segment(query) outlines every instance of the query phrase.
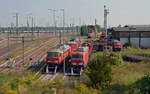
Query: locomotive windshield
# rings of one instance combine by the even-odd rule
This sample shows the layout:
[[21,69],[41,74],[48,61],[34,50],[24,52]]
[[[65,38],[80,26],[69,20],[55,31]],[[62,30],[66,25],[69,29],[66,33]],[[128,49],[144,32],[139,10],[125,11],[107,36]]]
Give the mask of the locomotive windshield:
[[52,53],[48,53],[48,57],[52,57]]
[[58,53],[54,53],[54,57],[58,57]]
[[58,57],[58,53],[48,53],[48,57]]
[[113,42],[113,45],[120,45],[120,42]]
[[83,55],[77,54],[73,55],[72,54],[72,59],[76,60],[76,59],[80,60],[83,59]]

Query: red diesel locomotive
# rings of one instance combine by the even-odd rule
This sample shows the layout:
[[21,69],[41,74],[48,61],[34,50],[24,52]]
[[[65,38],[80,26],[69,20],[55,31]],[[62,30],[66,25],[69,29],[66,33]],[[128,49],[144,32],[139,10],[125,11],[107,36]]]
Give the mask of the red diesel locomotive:
[[116,40],[112,40],[111,42],[113,50],[114,51],[121,51],[122,47],[122,45],[120,41]]
[[73,39],[69,41],[68,40],[67,45],[69,45],[70,46],[72,51],[77,49],[78,48],[80,44],[80,40],[78,39]]
[[53,70],[54,72],[55,73],[56,73],[58,68],[62,65],[63,60],[68,60],[70,57],[70,55],[72,51],[77,49],[80,44],[80,40],[78,39],[74,39],[70,40],[67,44],[69,45],[64,45],[64,48],[63,45],[58,45],[54,47],[47,52],[46,63],[47,63],[46,72],[49,73],[49,71]]
[[71,74],[73,75],[74,72],[81,73],[84,68],[86,67],[89,57],[89,55],[92,50],[92,43],[88,42],[86,42],[82,44],[82,47],[78,47],[78,49],[76,49],[76,50],[72,52],[71,57]]
[[93,43],[88,41],[86,43],[85,41],[82,45],[83,47],[87,46],[90,54],[90,52],[91,52],[93,47]]
[[57,68],[59,68],[59,67],[62,63],[62,61],[68,58],[69,58],[70,52],[71,54],[71,49],[69,45],[58,45],[54,47],[47,52],[47,56],[46,61],[47,63],[46,72],[49,73],[49,70],[54,70],[54,74],[55,73],[57,72]]

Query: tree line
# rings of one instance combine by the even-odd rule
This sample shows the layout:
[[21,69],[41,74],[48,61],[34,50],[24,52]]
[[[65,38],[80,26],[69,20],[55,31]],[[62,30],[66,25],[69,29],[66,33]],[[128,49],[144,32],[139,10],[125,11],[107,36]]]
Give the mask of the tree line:
[[81,29],[80,32],[81,36],[87,36],[89,34],[87,33],[98,32],[102,32],[104,29],[99,25],[84,25],[80,27],[82,28]]

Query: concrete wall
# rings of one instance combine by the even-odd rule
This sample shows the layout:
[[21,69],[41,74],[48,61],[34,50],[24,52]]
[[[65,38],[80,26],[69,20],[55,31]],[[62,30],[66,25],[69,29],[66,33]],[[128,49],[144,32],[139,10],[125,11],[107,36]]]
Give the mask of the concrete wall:
[[123,46],[125,43],[128,43],[128,38],[120,38],[120,40]]
[[141,47],[148,48],[150,48],[150,38],[142,38],[141,41]]
[[[141,38],[141,47],[146,48],[150,48],[150,38]],[[130,42],[132,47],[139,47],[139,38],[130,38]],[[120,38],[120,40],[123,46],[125,43],[128,43],[128,38]]]

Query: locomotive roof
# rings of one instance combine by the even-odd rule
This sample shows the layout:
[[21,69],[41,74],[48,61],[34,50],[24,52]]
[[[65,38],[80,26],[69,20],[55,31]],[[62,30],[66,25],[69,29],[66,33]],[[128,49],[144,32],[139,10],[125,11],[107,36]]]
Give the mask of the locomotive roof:
[[70,41],[78,41],[80,39],[77,38],[73,38],[75,39],[71,39]]
[[75,41],[69,41],[68,44],[75,44],[77,42]]
[[70,44],[74,44],[78,41],[80,40],[77,38],[73,39],[71,39],[71,40],[67,42]]
[[114,40],[111,40],[111,42],[121,42],[117,40],[112,39]]
[[[47,52],[58,52],[63,53],[63,44],[62,44],[55,46],[51,49]],[[64,45],[64,51],[66,51],[71,47],[69,45]]]
[[84,52],[89,48],[87,47],[79,47],[75,50],[73,51],[75,52]]

